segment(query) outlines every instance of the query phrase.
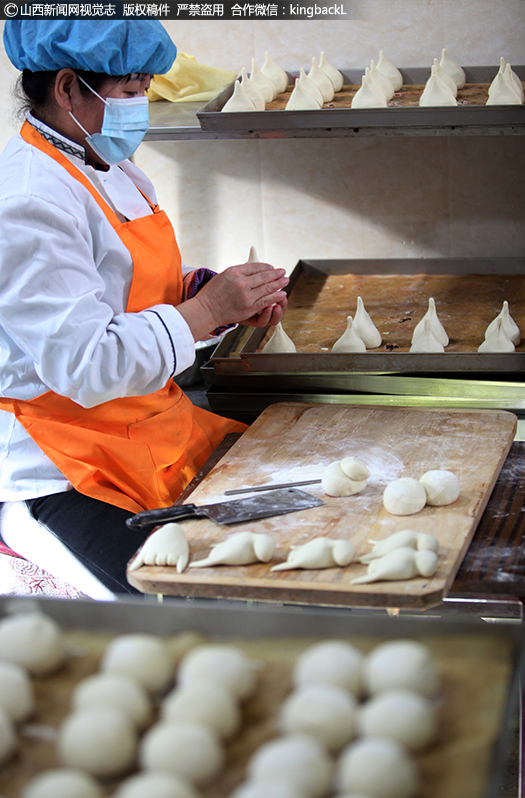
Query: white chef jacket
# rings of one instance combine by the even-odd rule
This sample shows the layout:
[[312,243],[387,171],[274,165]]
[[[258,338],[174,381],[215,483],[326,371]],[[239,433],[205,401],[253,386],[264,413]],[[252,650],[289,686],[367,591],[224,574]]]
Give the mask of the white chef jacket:
[[[135,314],[125,312],[133,270],[131,256],[92,195],[56,161],[18,136],[12,138],[0,156],[0,396],[28,400],[51,390],[88,408],[124,396],[150,394],[162,388],[170,378],[194,363],[195,351],[194,339],[185,320],[174,307],[165,303]],[[0,410],[0,501],[29,499],[70,489],[70,483],[40,449],[11,412]],[[42,132],[67,144],[66,157],[80,169],[122,220],[139,218],[153,212],[137,187],[155,204],[155,189],[144,173],[128,160],[103,172],[84,163],[84,148],[66,139],[29,115],[27,120]]]

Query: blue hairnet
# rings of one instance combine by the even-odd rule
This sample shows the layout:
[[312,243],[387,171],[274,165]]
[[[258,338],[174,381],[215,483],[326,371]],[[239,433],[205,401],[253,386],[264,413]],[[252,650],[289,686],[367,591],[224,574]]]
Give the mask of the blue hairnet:
[[164,74],[170,69],[176,57],[177,49],[159,20],[85,21],[7,20],[4,29],[4,43],[6,52],[13,65],[20,70],[25,69],[33,71],[54,71],[65,67],[117,76],[138,73]]

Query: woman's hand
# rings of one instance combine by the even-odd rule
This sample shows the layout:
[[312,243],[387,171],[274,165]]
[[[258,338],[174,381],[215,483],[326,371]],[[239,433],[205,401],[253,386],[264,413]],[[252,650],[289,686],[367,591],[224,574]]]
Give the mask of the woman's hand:
[[233,266],[218,274],[201,289],[196,296],[178,306],[177,309],[185,319],[191,330],[195,340],[203,340],[211,331],[220,326],[233,323],[249,324],[258,327],[279,323],[288,299],[283,289],[290,282],[283,269],[276,269],[269,264],[257,262]]

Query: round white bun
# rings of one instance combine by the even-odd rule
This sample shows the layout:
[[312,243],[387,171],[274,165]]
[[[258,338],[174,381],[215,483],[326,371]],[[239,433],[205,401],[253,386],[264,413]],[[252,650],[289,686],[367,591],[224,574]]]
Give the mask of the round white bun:
[[97,777],[113,777],[127,772],[134,765],[137,740],[135,727],[128,715],[112,707],[94,707],[75,712],[66,717],[59,729],[57,745],[59,761],[66,767],[77,768]]
[[331,751],[337,751],[355,736],[357,719],[356,702],[351,693],[339,686],[327,684],[307,684],[298,688],[289,695],[281,705],[278,720],[278,727],[284,734],[307,734]]
[[241,711],[237,700],[230,691],[218,683],[196,681],[176,688],[167,695],[161,705],[161,715],[164,720],[175,720],[196,722],[211,727],[221,739],[230,739],[239,731],[242,721]]
[[369,694],[373,695],[385,690],[396,688],[405,688],[417,691],[425,696],[432,696],[437,692],[439,685],[439,677],[437,667],[431,651],[426,645],[414,640],[403,639],[389,641],[375,647],[366,658],[363,671],[365,686]]
[[343,640],[328,640],[310,646],[299,655],[296,661],[293,674],[293,683],[297,686],[312,683],[323,683],[336,685],[346,689],[355,695],[360,695],[362,683],[362,669],[364,661],[364,656],[361,651],[351,644]]
[[437,718],[434,706],[428,698],[412,690],[397,688],[382,692],[365,703],[359,713],[359,729],[362,735],[366,737],[384,736],[396,740],[411,751],[417,751],[426,747],[435,739],[437,731]]
[[169,772],[181,776],[197,786],[206,786],[212,782],[224,766],[224,751],[217,737],[210,728],[193,722],[171,721],[161,721],[150,728],[144,736],[140,744],[139,757],[141,767],[148,770]]
[[39,774],[26,783],[21,793],[21,798],[103,798],[102,790],[94,779],[83,771],[66,768],[56,768]]
[[20,722],[30,717],[35,712],[35,701],[33,684],[26,670],[14,662],[0,661],[0,707],[4,709],[14,722]]
[[175,665],[173,658],[166,644],[161,638],[151,634],[126,634],[118,636],[111,641],[103,653],[100,665],[100,669],[105,672],[122,673],[139,681],[149,693],[160,693],[166,690],[173,680]]
[[435,469],[424,473],[420,480],[427,494],[427,504],[431,506],[446,506],[456,501],[460,494],[460,484],[457,475],[449,470]]
[[0,659],[14,662],[27,669],[31,674],[39,676],[51,673],[59,668],[65,660],[65,650],[62,633],[59,627],[53,619],[39,612],[20,612],[3,618],[0,622]]
[[420,512],[424,507],[427,501],[427,495],[423,486],[419,480],[409,477],[403,477],[388,484],[385,489],[383,496],[383,503],[386,510],[392,514],[401,516],[414,514]]
[[145,688],[139,682],[124,674],[107,672],[95,674],[85,678],[76,685],[71,696],[72,708],[77,710],[100,706],[113,707],[127,714],[140,731],[151,722],[152,710],[150,700]]
[[267,742],[255,751],[248,763],[246,772],[248,779],[257,782],[266,782],[272,779],[290,781],[298,787],[306,798],[321,798],[327,794],[331,780],[332,764],[325,748],[310,737],[305,735],[291,735],[281,737]]
[[255,691],[261,663],[250,658],[236,647],[229,645],[215,645],[211,644],[196,647],[183,657],[179,664],[178,675],[178,683],[184,686],[196,681],[208,681],[212,683],[216,682],[222,685],[235,696],[242,700],[249,698]]
[[173,773],[148,771],[136,774],[128,778],[118,786],[112,798],[199,798],[198,793],[188,781]]
[[338,761],[336,771],[336,785],[339,792],[351,793],[361,793],[372,798],[415,798],[419,791],[420,781],[416,763],[399,743],[390,739],[377,737],[362,739],[350,744],[342,753]]

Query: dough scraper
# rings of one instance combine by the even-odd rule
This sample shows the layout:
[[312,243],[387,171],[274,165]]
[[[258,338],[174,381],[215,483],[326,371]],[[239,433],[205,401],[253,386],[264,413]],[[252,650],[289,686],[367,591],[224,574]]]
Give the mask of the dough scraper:
[[201,517],[207,517],[219,524],[232,524],[304,510],[325,504],[322,500],[303,491],[292,488],[269,491],[268,492],[230,501],[198,506],[194,504],[173,505],[169,507],[142,511],[127,519],[126,523],[129,528],[138,529],[144,529],[169,522]]

